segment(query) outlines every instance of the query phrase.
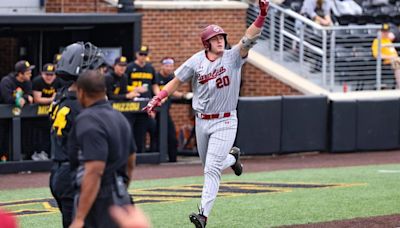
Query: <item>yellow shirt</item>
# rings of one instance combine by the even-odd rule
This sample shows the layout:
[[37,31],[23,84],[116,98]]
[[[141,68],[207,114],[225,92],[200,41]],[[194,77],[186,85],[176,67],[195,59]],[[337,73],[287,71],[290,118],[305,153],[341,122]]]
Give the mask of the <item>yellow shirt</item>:
[[[398,57],[398,54],[395,48],[393,47],[382,47],[385,45],[391,45],[392,43],[392,41],[390,39],[386,38],[382,38],[381,43],[382,46],[381,53],[384,65],[385,64],[390,64],[391,62],[391,60],[389,59],[393,58]],[[378,56],[378,38],[374,39],[372,46],[372,53],[375,58],[379,57]]]

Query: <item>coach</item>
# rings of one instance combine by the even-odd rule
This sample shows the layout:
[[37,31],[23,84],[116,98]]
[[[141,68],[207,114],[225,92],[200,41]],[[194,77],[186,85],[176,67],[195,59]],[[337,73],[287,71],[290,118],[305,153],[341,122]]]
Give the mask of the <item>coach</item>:
[[113,109],[106,99],[106,87],[104,75],[97,71],[90,70],[81,74],[77,81],[77,96],[80,103],[84,109],[79,114],[70,134],[69,148],[71,168],[77,172],[76,179],[76,185],[78,188],[78,193],[75,198],[74,217],[73,224],[69,227],[117,227],[108,213],[108,208],[113,205],[123,205],[132,204],[132,201],[127,191],[136,158],[135,154],[136,148],[132,139],[131,129],[125,117],[119,112]]

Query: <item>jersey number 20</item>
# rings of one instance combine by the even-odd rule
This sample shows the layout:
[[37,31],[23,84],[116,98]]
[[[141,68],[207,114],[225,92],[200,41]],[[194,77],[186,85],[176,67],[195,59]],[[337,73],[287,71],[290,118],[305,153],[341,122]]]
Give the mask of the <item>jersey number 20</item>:
[[216,80],[216,87],[218,88],[222,88],[228,86],[229,86],[230,82],[229,77],[227,76],[223,76],[225,77],[219,78]]

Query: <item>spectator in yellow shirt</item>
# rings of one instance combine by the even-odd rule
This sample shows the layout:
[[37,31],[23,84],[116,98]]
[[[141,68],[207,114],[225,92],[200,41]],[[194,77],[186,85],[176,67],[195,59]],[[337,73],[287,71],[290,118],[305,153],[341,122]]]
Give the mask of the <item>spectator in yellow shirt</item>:
[[[391,64],[392,68],[394,71],[397,87],[398,88],[400,88],[400,59],[398,55],[397,51],[395,47],[391,46],[393,44],[392,42],[395,38],[394,33],[390,32],[390,28],[389,24],[383,24],[381,30],[380,29],[381,37],[381,57],[385,65]],[[378,58],[378,46],[379,42],[378,38],[375,38],[372,44],[372,53],[375,58]]]

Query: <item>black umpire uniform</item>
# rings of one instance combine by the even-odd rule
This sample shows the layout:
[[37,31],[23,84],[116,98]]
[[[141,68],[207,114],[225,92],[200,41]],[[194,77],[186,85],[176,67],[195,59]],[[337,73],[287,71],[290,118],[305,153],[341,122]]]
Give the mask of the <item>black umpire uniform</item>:
[[52,194],[55,199],[62,214],[63,228],[69,227],[72,221],[73,205],[75,193],[75,189],[73,183],[73,178],[75,174],[71,172],[70,163],[68,153],[68,146],[69,134],[78,114],[82,108],[77,99],[76,92],[73,87],[76,82],[79,73],[88,69],[96,69],[105,61],[99,49],[90,43],[77,42],[66,47],[62,54],[61,58],[57,65],[56,71],[57,77],[61,77],[63,80],[67,81],[62,89],[58,91],[54,101],[51,106],[49,114],[51,118],[52,125],[51,130],[51,148],[52,158],[54,162],[51,172],[49,185]]
[[[132,200],[127,191],[127,186],[129,182],[129,177],[127,171],[128,159],[136,150],[136,146],[134,143],[128,121],[121,113],[113,109],[109,102],[105,99],[101,99],[83,109],[77,118],[70,137],[70,157],[72,169],[76,174],[76,184],[79,193],[79,188],[83,187],[82,182],[84,181],[85,163],[93,161],[101,161],[105,163],[105,167],[101,177],[100,187],[97,193],[97,196],[84,220],[85,227],[108,228],[118,227],[109,214],[108,208],[113,205],[122,205],[133,204]],[[76,198],[75,214],[79,213],[79,199],[86,196],[78,194]],[[85,80],[91,74],[97,74],[90,71],[86,71],[79,80]],[[100,77],[94,77],[95,80]],[[85,185],[88,188],[93,187]]]
[[[132,91],[137,87],[147,86],[147,92],[141,93],[140,98],[144,98],[151,99],[154,95],[152,88],[152,86],[157,84],[155,77],[156,73],[151,63],[147,63],[143,66],[138,65],[134,62],[129,63],[127,68],[128,82],[128,92]],[[155,121],[149,117],[147,113],[136,113],[127,118],[130,120],[138,150],[137,149],[137,153],[145,152],[145,138],[147,130],[153,125],[155,124]],[[136,55],[147,56],[149,51],[148,47],[142,46],[140,50]]]

